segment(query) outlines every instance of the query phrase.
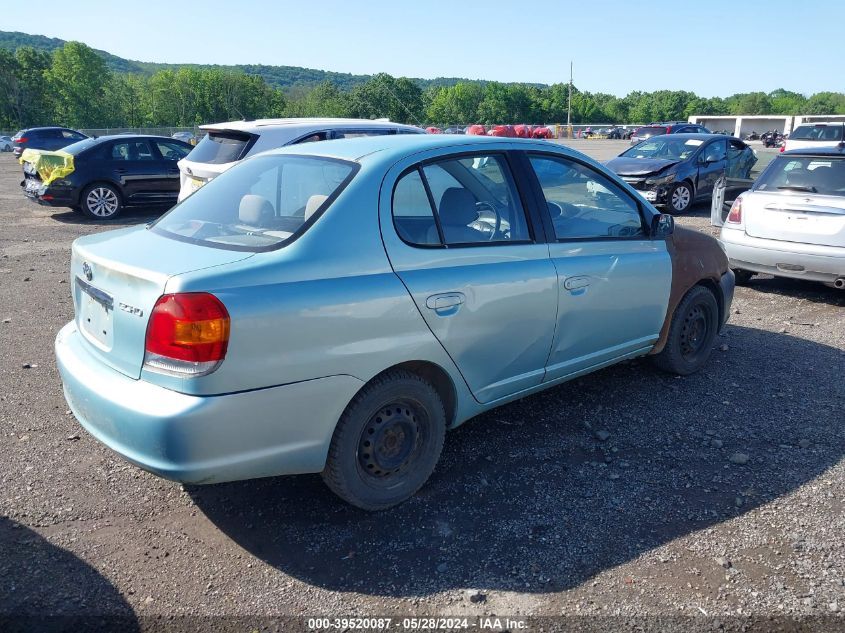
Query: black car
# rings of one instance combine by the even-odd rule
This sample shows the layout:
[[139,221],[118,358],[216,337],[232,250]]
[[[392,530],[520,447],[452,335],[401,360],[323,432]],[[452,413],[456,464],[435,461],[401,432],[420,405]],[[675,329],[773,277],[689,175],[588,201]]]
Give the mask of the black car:
[[62,127],[37,127],[18,131],[12,139],[13,143],[13,155],[18,159],[26,148],[49,150],[58,150],[89,137],[78,131]]
[[607,166],[633,187],[641,192],[645,199],[657,205],[665,205],[670,212],[679,213],[686,211],[696,200],[710,196],[717,180],[723,175],[731,178],[748,179],[752,168],[757,160],[756,153],[742,141],[732,136],[708,134],[673,134],[653,137],[627,150],[614,159],[607,162]]
[[95,219],[105,220],[115,218],[126,205],[173,205],[177,200],[180,184],[177,161],[185,157],[193,148],[189,143],[167,137],[140,135],[118,135],[86,139],[64,148],[61,153],[40,155],[31,162],[24,162],[24,180],[20,183],[26,195],[41,204],[78,210]]

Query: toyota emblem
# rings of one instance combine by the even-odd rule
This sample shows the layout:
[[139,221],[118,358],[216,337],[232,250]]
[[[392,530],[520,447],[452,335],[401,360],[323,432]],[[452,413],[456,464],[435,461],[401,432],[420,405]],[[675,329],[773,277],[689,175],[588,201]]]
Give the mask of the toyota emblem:
[[92,268],[88,262],[84,262],[82,266],[82,270],[87,280],[91,281],[93,277],[93,272]]

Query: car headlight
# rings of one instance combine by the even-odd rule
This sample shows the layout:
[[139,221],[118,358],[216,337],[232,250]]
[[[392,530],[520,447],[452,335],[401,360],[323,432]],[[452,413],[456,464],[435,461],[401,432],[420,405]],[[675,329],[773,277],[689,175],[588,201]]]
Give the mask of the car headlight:
[[667,175],[653,178],[649,178],[645,180],[645,185],[662,185],[670,183],[674,181],[677,175],[673,173]]

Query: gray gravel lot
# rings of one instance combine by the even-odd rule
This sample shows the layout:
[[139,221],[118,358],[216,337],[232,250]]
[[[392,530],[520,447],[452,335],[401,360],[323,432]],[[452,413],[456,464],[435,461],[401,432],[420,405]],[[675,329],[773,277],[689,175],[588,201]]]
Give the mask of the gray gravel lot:
[[[441,464],[429,484],[413,500],[387,513],[365,514],[341,503],[313,476],[278,478],[203,487],[182,487],[130,466],[84,432],[67,410],[51,350],[56,331],[73,316],[67,274],[71,241],[78,236],[152,219],[157,211],[130,212],[117,224],[93,224],[70,212],[31,205],[19,192],[20,168],[9,155],[0,155],[0,424],[3,448],[0,463],[0,619],[11,614],[120,615],[136,618],[153,615],[582,615],[615,617],[569,620],[566,625],[623,630],[656,622],[656,616],[682,616],[680,630],[738,628],[755,616],[760,631],[784,622],[767,618],[813,616],[802,630],[845,630],[845,386],[845,292],[810,283],[759,277],[737,291],[730,320],[705,371],[685,379],[659,373],[645,360],[624,363],[482,415],[448,435]],[[570,144],[604,161],[628,145],[623,141],[574,141]],[[709,206],[701,205],[678,222],[709,232]],[[211,619],[202,625],[210,631],[223,623]]]

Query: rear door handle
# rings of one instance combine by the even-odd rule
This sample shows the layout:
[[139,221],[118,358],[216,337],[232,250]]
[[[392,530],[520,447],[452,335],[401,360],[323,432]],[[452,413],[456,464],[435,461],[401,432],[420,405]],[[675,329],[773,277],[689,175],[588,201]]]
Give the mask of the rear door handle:
[[575,290],[589,286],[591,282],[589,276],[572,276],[574,277],[569,277],[564,280],[564,288],[568,290]]
[[437,313],[443,315],[447,315],[454,314],[465,301],[465,296],[463,293],[455,292],[453,293],[443,293],[430,296],[426,299],[426,307],[433,310]]

